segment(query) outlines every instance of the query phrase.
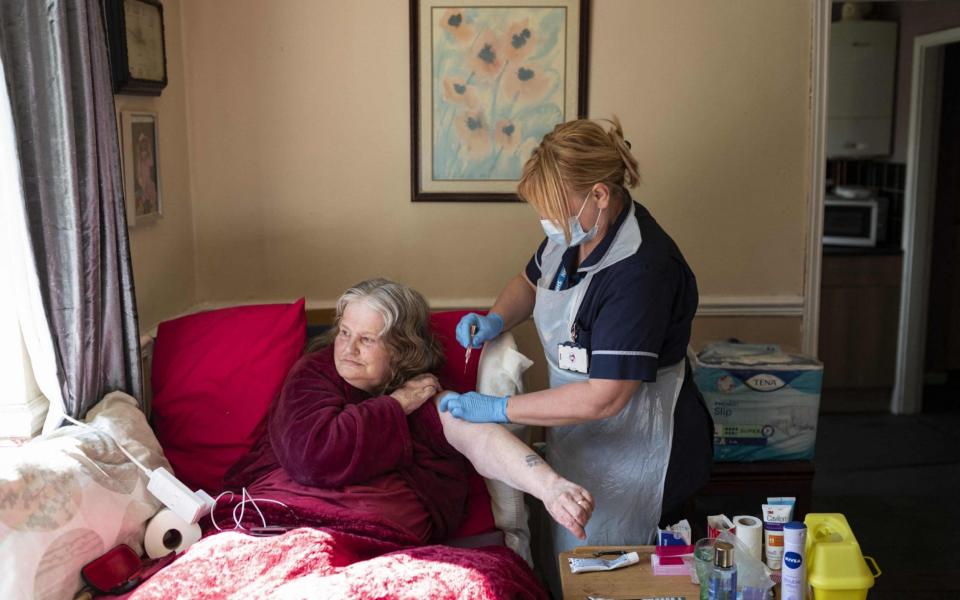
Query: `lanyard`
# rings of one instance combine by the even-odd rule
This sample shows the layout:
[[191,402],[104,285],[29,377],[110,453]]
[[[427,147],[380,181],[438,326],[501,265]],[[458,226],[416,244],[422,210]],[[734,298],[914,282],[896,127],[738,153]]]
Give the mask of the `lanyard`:
[[557,279],[554,287],[554,291],[562,291],[567,280],[567,276],[565,267],[561,263],[559,270],[557,274]]

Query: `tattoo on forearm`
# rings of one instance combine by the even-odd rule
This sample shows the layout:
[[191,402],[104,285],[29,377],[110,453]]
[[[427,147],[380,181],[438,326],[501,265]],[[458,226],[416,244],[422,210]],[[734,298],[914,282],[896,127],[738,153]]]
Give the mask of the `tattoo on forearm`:
[[538,455],[534,454],[528,454],[525,458],[526,465],[531,468],[539,465],[545,463]]

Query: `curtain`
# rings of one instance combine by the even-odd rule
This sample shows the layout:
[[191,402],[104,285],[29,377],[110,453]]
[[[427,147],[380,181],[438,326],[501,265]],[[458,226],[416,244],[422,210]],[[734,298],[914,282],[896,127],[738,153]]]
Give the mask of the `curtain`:
[[[25,216],[22,185],[15,131],[6,88],[0,85],[0,287],[4,292],[0,296],[0,391],[3,395],[0,402],[7,414],[0,428],[8,435],[27,438],[36,432],[35,418],[40,418],[40,427],[49,411],[42,401],[33,406],[38,394],[54,405],[62,406],[62,398],[54,351],[45,313]],[[2,59],[0,61],[0,81],[4,80]],[[30,420],[24,423],[24,415]],[[50,429],[58,424],[50,423]]]
[[65,413],[79,419],[108,392],[121,389],[143,402],[136,305],[121,183],[119,149],[102,13],[98,0],[0,0],[0,48],[19,152],[24,208],[42,301],[50,333],[63,402],[51,401],[47,424],[59,425],[58,415]]

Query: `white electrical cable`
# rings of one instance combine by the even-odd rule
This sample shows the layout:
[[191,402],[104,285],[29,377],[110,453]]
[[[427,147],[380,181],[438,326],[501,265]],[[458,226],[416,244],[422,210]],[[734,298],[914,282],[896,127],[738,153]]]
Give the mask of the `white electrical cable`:
[[63,418],[79,426],[107,435],[130,460],[146,474],[149,476],[153,473],[132,455],[108,432],[93,426],[87,423],[82,422],[73,418],[68,415],[64,414]]
[[[241,491],[241,502],[235,505],[233,509],[232,515],[235,525],[231,530],[248,529],[242,525],[245,512],[245,504],[250,503],[257,512],[261,520],[263,527],[268,527],[267,522],[262,512],[256,502],[267,502],[279,505],[289,510],[289,506],[282,502],[267,498],[253,498],[244,486]],[[225,531],[225,529],[220,527],[215,518],[214,512],[219,501],[224,495],[229,494],[231,501],[236,494],[231,491],[224,491],[215,498],[213,504],[210,509],[209,514],[212,523],[218,531]],[[236,512],[240,510],[239,516]]]
[[[265,517],[256,502],[267,502],[279,505],[289,510],[289,506],[282,502],[267,498],[253,498],[244,486],[241,493],[241,502],[234,506],[232,515],[235,523],[233,530],[246,529],[242,524],[245,511],[245,504],[250,503],[257,512],[263,527],[267,527],[267,522]],[[64,413],[63,418],[77,425],[106,435],[111,438],[121,451],[137,466],[149,476],[154,473],[133,456],[108,432],[73,418]],[[214,511],[221,497],[229,493],[232,499],[235,494],[231,491],[224,491],[215,498],[209,512],[212,524],[219,531],[225,531],[219,525],[214,517]],[[238,508],[241,513],[237,515]]]

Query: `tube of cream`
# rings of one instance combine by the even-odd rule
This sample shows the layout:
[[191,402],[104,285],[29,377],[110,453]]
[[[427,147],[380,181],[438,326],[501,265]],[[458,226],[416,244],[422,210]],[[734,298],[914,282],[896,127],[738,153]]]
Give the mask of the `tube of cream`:
[[779,497],[775,498],[768,498],[768,503],[762,506],[765,557],[767,566],[774,570],[779,570],[782,564],[784,545],[783,525],[792,520],[795,501],[795,497]]
[[639,562],[639,556],[637,552],[630,552],[617,557],[613,559],[591,558],[577,558],[571,557],[567,559],[572,573],[576,574],[585,572],[604,571],[613,570],[635,564]]

